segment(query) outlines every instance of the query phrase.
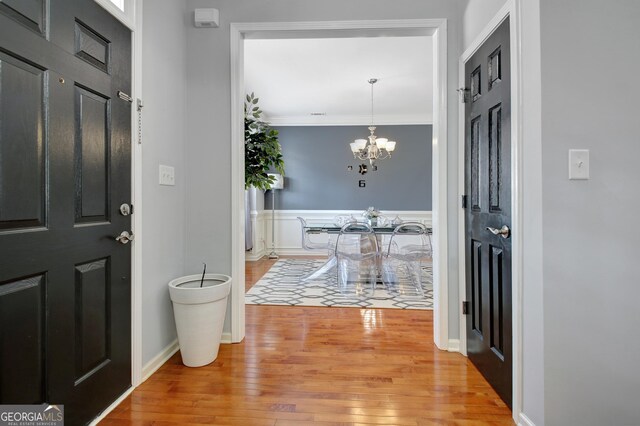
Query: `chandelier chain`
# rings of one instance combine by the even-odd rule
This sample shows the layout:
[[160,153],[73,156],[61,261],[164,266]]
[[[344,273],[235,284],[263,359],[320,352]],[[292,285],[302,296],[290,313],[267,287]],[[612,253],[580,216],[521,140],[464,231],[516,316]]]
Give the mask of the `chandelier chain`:
[[374,124],[374,102],[373,89],[375,81],[374,80],[370,80],[371,86],[371,126],[375,125]]

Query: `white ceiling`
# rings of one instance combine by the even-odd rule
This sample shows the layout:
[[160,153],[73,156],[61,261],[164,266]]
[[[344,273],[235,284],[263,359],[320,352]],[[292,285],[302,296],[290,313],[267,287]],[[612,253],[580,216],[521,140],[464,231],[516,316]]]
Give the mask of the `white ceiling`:
[[[369,125],[371,104],[369,78],[379,78],[374,87],[374,124],[432,124],[433,84],[433,69],[432,38],[427,36],[402,37],[245,40],[245,88],[248,93],[254,92],[260,99],[259,103],[267,118],[274,125]],[[323,116],[315,116],[311,113],[327,113]]]

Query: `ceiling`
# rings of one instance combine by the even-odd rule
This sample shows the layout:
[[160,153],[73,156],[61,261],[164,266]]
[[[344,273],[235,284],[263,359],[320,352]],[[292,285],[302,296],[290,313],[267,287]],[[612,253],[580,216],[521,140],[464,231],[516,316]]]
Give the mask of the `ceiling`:
[[245,88],[248,93],[254,92],[260,99],[259,103],[268,121],[275,125],[368,125],[371,120],[371,87],[368,81],[371,77],[379,80],[374,86],[374,124],[432,124],[433,84],[433,67],[432,38],[428,36],[409,36],[404,37],[381,37],[245,40]]

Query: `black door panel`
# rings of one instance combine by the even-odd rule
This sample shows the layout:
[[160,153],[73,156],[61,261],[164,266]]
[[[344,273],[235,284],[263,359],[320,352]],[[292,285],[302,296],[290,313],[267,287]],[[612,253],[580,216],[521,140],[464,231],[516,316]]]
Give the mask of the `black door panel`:
[[131,93],[131,35],[129,30],[91,0],[4,1],[0,6],[0,404],[41,403],[64,404],[66,424],[88,423],[130,386],[131,368],[131,246],[118,243],[113,239],[125,230],[131,231],[131,216],[122,216],[118,209],[121,203],[131,201],[130,148],[131,103],[118,98],[117,91]]
[[467,318],[467,352],[470,359],[510,407],[512,396],[511,237],[506,238],[492,233],[487,228],[501,229],[504,225],[511,227],[511,203],[510,74],[509,20],[498,28],[465,65],[466,86],[470,89],[465,111],[465,191],[470,201],[465,214],[466,276],[466,291],[469,302],[469,314]]

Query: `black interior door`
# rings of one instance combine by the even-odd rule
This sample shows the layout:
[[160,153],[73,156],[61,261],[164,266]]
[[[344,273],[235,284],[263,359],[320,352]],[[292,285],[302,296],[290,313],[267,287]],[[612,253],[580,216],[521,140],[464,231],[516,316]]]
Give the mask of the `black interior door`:
[[465,113],[465,192],[467,196],[465,220],[466,278],[466,292],[469,305],[466,327],[467,331],[467,351],[470,359],[507,404],[511,407],[512,395],[512,336],[511,241],[510,229],[511,225],[511,140],[510,133],[511,117],[509,23],[507,19],[499,27],[469,60],[465,65],[466,85],[469,90]]
[[131,244],[122,244],[113,239],[123,231],[130,231],[130,216],[121,215],[119,208],[122,203],[130,203],[131,174],[130,149],[131,103],[118,97],[118,91],[131,94],[131,32],[91,0],[1,0],[0,8],[0,404],[30,404],[39,403],[64,404],[67,424],[86,424],[130,386],[131,372]]

